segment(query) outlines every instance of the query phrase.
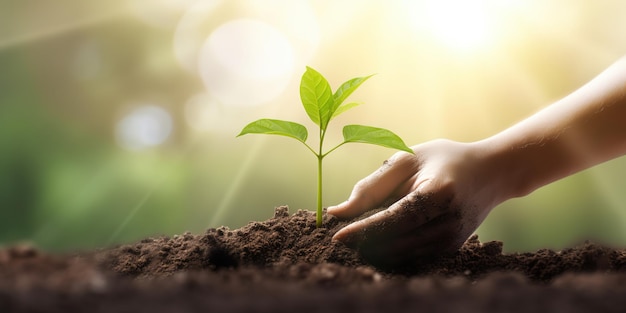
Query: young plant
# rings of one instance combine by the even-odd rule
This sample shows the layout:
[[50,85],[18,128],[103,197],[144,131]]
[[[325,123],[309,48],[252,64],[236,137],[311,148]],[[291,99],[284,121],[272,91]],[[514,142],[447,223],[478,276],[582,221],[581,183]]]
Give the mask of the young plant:
[[359,125],[346,125],[343,129],[343,142],[324,152],[323,147],[326,131],[331,120],[342,113],[360,104],[353,102],[344,103],[347,97],[353,93],[360,85],[372,76],[359,77],[348,80],[344,83],[333,93],[327,80],[319,73],[308,66],[302,77],[300,87],[300,97],[305,110],[310,119],[319,127],[319,145],[316,150],[306,143],[308,135],[307,129],[302,125],[294,122],[272,119],[260,119],[245,126],[237,137],[247,134],[271,134],[291,137],[301,142],[316,156],[318,165],[316,227],[321,227],[322,223],[322,171],[323,159],[330,153],[339,147],[347,143],[354,142],[367,143],[414,153],[404,142],[400,137],[388,130],[375,127]]

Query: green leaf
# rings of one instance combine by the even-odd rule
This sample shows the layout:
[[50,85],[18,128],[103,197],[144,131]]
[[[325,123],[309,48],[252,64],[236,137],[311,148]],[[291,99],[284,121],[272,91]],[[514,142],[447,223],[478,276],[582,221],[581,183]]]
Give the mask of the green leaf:
[[331,118],[331,119],[339,115],[348,110],[361,104],[362,103],[356,102],[351,102],[349,103],[343,104],[338,107],[334,112]]
[[334,101],[331,88],[328,82],[320,73],[309,67],[307,67],[305,72],[302,77],[300,87],[300,94],[301,100],[306,112],[311,120],[318,125],[321,129],[325,131],[332,114],[331,110],[334,106]]
[[334,116],[339,115],[333,113],[337,110],[345,100],[348,97],[364,82],[368,79],[374,75],[369,75],[369,76],[353,78],[343,83],[336,91],[333,95],[335,106],[332,111]]
[[367,143],[413,153],[413,150],[407,146],[399,136],[388,130],[381,128],[359,125],[346,125],[343,129],[344,142],[354,142]]
[[241,132],[237,137],[247,134],[271,134],[285,136],[293,138],[304,143],[306,141],[308,134],[307,129],[303,125],[296,123],[287,121],[272,119],[260,119],[253,122],[244,127]]

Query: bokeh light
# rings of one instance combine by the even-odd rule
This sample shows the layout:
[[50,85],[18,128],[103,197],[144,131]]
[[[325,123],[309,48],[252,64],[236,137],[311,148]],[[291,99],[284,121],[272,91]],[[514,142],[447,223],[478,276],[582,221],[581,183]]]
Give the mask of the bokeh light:
[[265,103],[273,99],[283,92],[293,73],[294,63],[293,49],[289,41],[279,30],[267,23],[260,21],[248,19],[238,19],[224,24],[217,28],[207,40],[202,49],[200,63],[201,75],[209,92],[226,105],[239,106],[253,106]]
[[166,141],[172,132],[173,124],[171,116],[167,111],[160,107],[152,105],[143,105],[135,108],[122,118],[116,126],[116,134],[118,142],[122,147],[131,150],[139,150],[160,145]]

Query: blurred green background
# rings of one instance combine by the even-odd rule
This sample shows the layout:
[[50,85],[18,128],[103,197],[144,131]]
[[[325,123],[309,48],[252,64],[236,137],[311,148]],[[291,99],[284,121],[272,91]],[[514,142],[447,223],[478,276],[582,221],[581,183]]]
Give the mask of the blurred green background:
[[[334,89],[348,78],[378,73],[351,97],[365,104],[338,118],[328,140],[337,142],[342,124],[359,123],[387,128],[401,135],[411,145],[439,137],[468,142],[490,136],[576,89],[620,57],[626,49],[626,4],[622,1],[508,0],[478,1],[452,0],[330,1],[209,0],[21,1],[0,1],[0,246],[30,241],[48,250],[63,251],[107,246],[155,235],[170,235],[224,225],[234,228],[271,217],[275,206],[286,204],[293,210],[315,207],[315,159],[301,144],[283,137],[251,136],[234,137],[247,122],[264,117],[294,120],[312,127],[299,102],[298,85],[306,64],[327,75]],[[626,244],[626,194],[623,190],[624,157],[564,179],[523,198],[508,201],[495,209],[478,231],[483,240],[504,240],[507,251],[528,251],[543,247],[559,248],[588,239],[619,245]],[[394,151],[369,145],[346,145],[325,160],[325,206],[345,201],[354,183],[374,170]]]

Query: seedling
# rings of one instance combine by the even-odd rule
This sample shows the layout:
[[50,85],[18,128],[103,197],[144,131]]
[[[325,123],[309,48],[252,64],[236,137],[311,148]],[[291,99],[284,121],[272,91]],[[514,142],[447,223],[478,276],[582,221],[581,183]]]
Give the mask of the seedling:
[[308,135],[306,127],[298,123],[288,121],[272,119],[260,119],[245,126],[237,137],[247,134],[270,134],[291,137],[301,142],[316,156],[318,165],[316,226],[322,227],[322,168],[324,158],[339,147],[347,143],[354,142],[367,143],[414,153],[400,137],[388,130],[375,127],[359,125],[346,125],[343,129],[343,142],[324,153],[323,148],[326,131],[331,120],[342,113],[360,104],[356,102],[343,103],[360,85],[372,76],[359,77],[348,80],[344,83],[333,93],[329,84],[325,77],[312,68],[308,67],[302,77],[300,87],[300,97],[305,110],[310,119],[319,126],[319,146],[317,151],[306,143]]

